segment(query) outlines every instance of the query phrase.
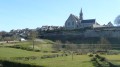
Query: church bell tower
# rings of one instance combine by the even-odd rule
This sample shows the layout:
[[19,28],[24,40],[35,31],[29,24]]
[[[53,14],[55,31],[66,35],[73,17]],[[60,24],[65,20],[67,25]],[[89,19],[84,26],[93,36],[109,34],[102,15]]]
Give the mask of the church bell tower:
[[82,20],[83,20],[83,16],[82,7],[79,15],[79,19]]

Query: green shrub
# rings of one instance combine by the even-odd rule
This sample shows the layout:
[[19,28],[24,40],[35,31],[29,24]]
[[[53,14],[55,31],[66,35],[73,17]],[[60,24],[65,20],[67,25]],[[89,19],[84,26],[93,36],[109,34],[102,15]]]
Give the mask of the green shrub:
[[91,61],[96,61],[96,59],[97,58],[93,57],[92,56]]
[[39,57],[33,56],[31,56],[28,58],[34,60],[38,58]]
[[105,57],[100,57],[99,59],[102,63],[102,61],[106,61]]
[[110,64],[108,62],[104,62],[100,65],[103,67],[110,67]]
[[63,54],[66,56],[68,56],[68,54]]
[[37,49],[33,51],[37,52],[41,52],[41,50]]
[[27,50],[27,48],[23,47],[22,47],[19,49]]
[[101,65],[96,61],[92,61],[93,65],[96,67],[101,67]]
[[33,51],[33,48],[26,48],[27,51]]
[[95,57],[99,59],[101,57],[97,54],[95,54]]
[[58,53],[58,51],[51,51],[51,53]]
[[43,51],[43,53],[48,53],[48,51]]
[[86,54],[90,57],[93,57],[93,54],[90,53]]
[[20,45],[16,45],[12,47],[15,48],[20,49],[22,47]]
[[50,58],[54,58],[59,57],[59,54],[55,54],[51,55],[45,55],[41,56],[41,59]]

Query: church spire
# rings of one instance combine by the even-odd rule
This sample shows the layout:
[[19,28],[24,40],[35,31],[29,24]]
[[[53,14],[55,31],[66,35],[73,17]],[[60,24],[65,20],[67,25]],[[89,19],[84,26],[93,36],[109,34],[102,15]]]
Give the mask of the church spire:
[[80,20],[83,20],[83,14],[82,9],[81,7],[80,17],[79,15]]

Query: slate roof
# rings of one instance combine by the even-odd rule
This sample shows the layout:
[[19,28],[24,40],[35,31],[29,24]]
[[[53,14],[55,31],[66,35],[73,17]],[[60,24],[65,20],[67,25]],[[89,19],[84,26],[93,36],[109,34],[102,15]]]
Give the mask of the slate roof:
[[106,25],[112,26],[114,25],[110,22]]
[[70,14],[70,17],[74,18],[76,21],[79,21],[79,18],[76,16],[72,14]]
[[88,20],[82,20],[81,23],[95,23],[95,19],[90,19]]
[[79,18],[76,16],[73,17],[78,21],[79,21]]
[[96,25],[100,25],[100,24],[96,22]]

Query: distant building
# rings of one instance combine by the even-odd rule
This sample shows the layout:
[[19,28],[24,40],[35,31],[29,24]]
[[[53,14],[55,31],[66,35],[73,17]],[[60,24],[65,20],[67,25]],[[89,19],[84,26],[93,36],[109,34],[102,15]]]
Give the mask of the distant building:
[[94,19],[89,19],[85,20],[83,19],[83,15],[82,8],[80,13],[79,18],[76,16],[72,14],[70,14],[70,15],[66,21],[65,24],[65,28],[68,29],[76,29],[88,27],[93,27],[93,26],[96,22],[96,20]]
[[50,31],[54,30],[58,30],[62,28],[63,27],[57,26],[49,26],[45,25],[47,26],[42,26],[41,29],[41,31],[45,31],[49,30]]
[[113,27],[114,26],[110,21],[107,25],[107,27]]
[[20,38],[20,41],[26,41],[26,39],[22,38]]
[[66,30],[67,29],[71,30],[74,29],[78,29],[88,27],[98,28],[103,27],[114,27],[114,25],[110,22],[106,25],[101,25],[95,21],[97,20],[95,19],[85,19],[84,21],[83,17],[83,13],[81,8],[81,11],[79,15],[79,17],[75,16],[76,15],[70,14],[70,15],[66,21],[64,26]]

